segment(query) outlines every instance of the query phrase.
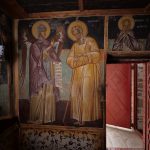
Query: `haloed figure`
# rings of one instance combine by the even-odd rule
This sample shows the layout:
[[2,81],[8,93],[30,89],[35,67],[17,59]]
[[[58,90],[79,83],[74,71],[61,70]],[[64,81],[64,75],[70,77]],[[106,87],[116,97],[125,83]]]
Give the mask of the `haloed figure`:
[[[50,32],[50,27],[48,23],[44,21],[37,21],[32,27],[32,33],[36,40],[31,46],[30,51],[29,69],[30,75],[30,100],[31,98],[30,107],[30,121],[41,123],[44,123],[51,122],[55,121],[55,104],[54,87],[53,80],[49,79],[46,72],[44,68],[43,61],[44,55],[43,57],[44,52],[49,46],[49,41],[45,39],[49,36]],[[51,71],[50,67],[49,70],[50,71]]]
[[132,30],[134,28],[135,22],[133,18],[128,16],[123,16],[125,17],[122,17],[119,19],[118,26],[120,30],[120,32],[115,41],[113,45],[113,46],[112,50],[116,50],[123,51],[121,50],[129,51],[140,50],[141,48],[139,43],[137,39],[136,39],[134,34]]
[[67,59],[67,61],[68,65],[72,68],[73,72],[72,73],[72,78],[71,82],[72,86],[71,91],[71,118],[75,120],[75,124],[80,125],[84,125],[85,123],[86,122],[91,121],[95,121],[101,119],[100,98],[100,68],[101,54],[99,50],[98,46],[95,40],[91,37],[87,37],[88,31],[87,27],[85,23],[81,21],[74,21],[69,25],[68,30],[68,34],[69,38],[75,41],[72,47],[69,55]]

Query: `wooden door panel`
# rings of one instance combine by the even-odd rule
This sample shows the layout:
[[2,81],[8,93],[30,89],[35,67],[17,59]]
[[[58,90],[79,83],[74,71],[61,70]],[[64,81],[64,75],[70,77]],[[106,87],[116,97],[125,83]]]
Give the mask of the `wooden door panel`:
[[107,84],[106,91],[106,123],[109,124],[122,127],[129,128],[130,128],[131,124],[131,65],[129,64],[108,64],[106,67],[106,86]]

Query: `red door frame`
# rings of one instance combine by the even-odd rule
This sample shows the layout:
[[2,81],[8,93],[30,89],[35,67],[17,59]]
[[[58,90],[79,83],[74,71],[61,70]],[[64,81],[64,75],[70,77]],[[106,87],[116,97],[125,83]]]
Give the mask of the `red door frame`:
[[[134,127],[132,128],[137,129],[137,63],[131,63],[131,70],[133,70],[133,79],[131,77],[131,80],[133,80],[133,85],[132,84],[133,87],[131,88],[134,88],[133,91],[134,89],[133,94],[133,108],[131,108],[131,113],[133,113],[133,124],[132,122],[131,127]],[[131,104],[132,106],[132,101]]]
[[144,116],[143,120],[145,121],[143,121],[144,125],[143,123],[144,128],[143,137],[145,145],[145,150],[150,150],[150,63],[146,63],[145,66],[145,84],[144,89],[145,87],[144,98],[144,102],[143,106],[144,106],[143,116]]

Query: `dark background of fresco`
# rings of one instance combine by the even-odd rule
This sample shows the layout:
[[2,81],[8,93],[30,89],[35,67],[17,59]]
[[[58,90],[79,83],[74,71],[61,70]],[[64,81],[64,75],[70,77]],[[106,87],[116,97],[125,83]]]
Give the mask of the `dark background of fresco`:
[[[67,34],[67,30],[68,26],[72,21],[79,20],[83,21],[87,24],[88,28],[88,36],[95,38],[100,48],[103,48],[104,38],[104,17],[74,17],[70,18],[63,18],[46,19],[42,19],[48,22],[50,24],[51,30],[50,36],[48,38],[50,39],[55,33],[55,28],[58,24],[62,24],[64,26],[66,33],[66,37],[65,42],[63,48],[66,49],[70,49],[72,44],[73,44],[73,41],[68,38]],[[23,30],[27,30],[29,34],[29,40],[31,41],[35,39],[32,36],[31,32],[32,24],[33,26],[34,22],[39,21],[36,19],[34,20],[23,20],[19,22],[19,37],[21,37],[21,34]],[[41,20],[40,18],[39,20]]]
[[[148,34],[150,31],[150,16],[148,15],[140,15],[142,16],[138,15],[140,16],[133,16],[133,17],[135,21],[135,27],[133,29],[134,33],[136,38],[141,39],[146,39],[148,35]],[[117,37],[116,36],[120,31],[118,27],[118,20],[123,16],[110,16],[109,19],[109,26],[108,31],[109,35],[108,37],[109,39],[113,39]]]
[[[134,28],[132,30],[135,37],[139,42],[141,46],[141,50],[150,50],[150,46],[149,46],[150,44],[148,44],[150,41],[150,16],[148,15],[137,15],[133,16],[130,16],[134,18],[135,24]],[[120,29],[118,27],[118,23],[119,19],[123,16],[111,16],[109,17],[108,26],[108,39],[109,43],[108,45],[109,49],[112,49],[113,44],[115,39],[116,39],[118,34],[120,33]]]

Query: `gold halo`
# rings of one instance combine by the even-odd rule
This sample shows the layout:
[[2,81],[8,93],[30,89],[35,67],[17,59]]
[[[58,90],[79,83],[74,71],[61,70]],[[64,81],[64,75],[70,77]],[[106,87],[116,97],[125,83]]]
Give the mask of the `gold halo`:
[[71,40],[76,41],[76,37],[72,34],[72,28],[76,26],[80,27],[82,29],[84,37],[85,36],[88,34],[88,29],[86,24],[82,21],[78,21],[80,20],[76,21],[73,21],[69,26],[67,30],[67,32],[68,36]]
[[130,22],[130,27],[129,28],[130,30],[134,28],[135,24],[135,23],[134,19],[130,16],[124,16],[120,18],[118,22],[118,26],[121,31],[123,28],[123,24],[126,20]]
[[44,38],[47,39],[50,34],[50,24],[49,26],[48,22],[41,20],[42,21],[38,21],[33,24],[32,29],[32,34],[37,40],[38,36],[38,32],[39,34],[38,27],[41,25],[43,25],[46,29]]

